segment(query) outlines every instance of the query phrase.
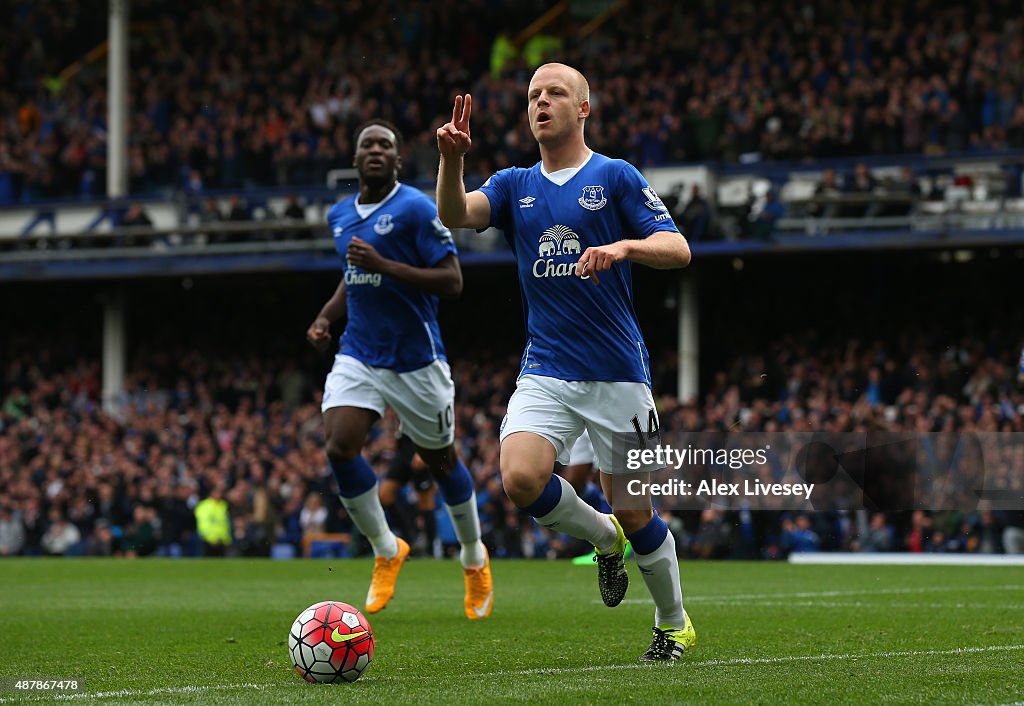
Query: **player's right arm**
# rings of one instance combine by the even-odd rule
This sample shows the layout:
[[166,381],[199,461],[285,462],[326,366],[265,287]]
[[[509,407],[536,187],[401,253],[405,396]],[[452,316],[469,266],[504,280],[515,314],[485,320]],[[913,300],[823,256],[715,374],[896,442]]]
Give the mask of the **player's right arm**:
[[347,297],[345,281],[342,277],[335,292],[322,308],[307,331],[307,340],[320,352],[326,351],[331,341],[330,327],[336,321],[346,316],[347,312]]
[[479,190],[466,194],[463,178],[464,156],[471,146],[470,129],[470,119],[472,108],[471,95],[456,97],[451,121],[437,129],[437,139],[440,156],[436,197],[439,218],[447,228],[486,228],[490,223],[491,207],[488,198]]

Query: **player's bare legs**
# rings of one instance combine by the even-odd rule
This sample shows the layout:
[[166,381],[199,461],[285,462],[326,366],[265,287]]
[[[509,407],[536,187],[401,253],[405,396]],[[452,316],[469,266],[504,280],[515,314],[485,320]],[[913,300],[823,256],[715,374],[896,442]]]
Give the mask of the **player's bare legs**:
[[[638,531],[651,521],[653,514],[653,507],[650,502],[650,497],[646,498],[647,502],[647,507],[643,509],[626,509],[621,502],[616,510],[613,492],[612,474],[600,472],[599,476],[602,489],[623,529],[628,534]],[[645,473],[636,477],[646,481],[648,477]]]
[[556,464],[555,471],[569,482],[578,495],[582,496],[592,472],[592,464],[578,464],[561,467],[561,464]]
[[388,479],[381,479],[379,486],[379,495],[382,505],[387,509],[397,501],[398,494],[402,486],[396,481]]
[[[643,507],[636,507],[637,498],[632,497],[629,506],[613,493],[612,475],[601,472],[601,484],[615,514],[632,545],[640,571],[656,606],[653,642],[646,653],[641,657],[641,661],[674,661],[696,644],[696,634],[683,606],[678,563],[674,538],[667,526],[653,510],[650,497],[646,495]],[[631,476],[620,476],[619,487],[625,487]],[[648,474],[636,474],[636,478],[646,480]]]
[[502,441],[500,455],[501,474],[506,493],[516,505],[530,514],[543,526],[589,542],[595,546],[599,568],[599,586],[604,603],[611,607],[620,603],[628,587],[628,578],[623,562],[625,538],[621,529],[613,516],[599,512],[581,500],[567,480],[553,473],[555,450],[550,441],[539,435],[529,432],[516,432],[509,435]]
[[329,459],[341,463],[350,461],[360,454],[371,427],[380,418],[375,411],[354,407],[334,407],[323,412],[326,440],[325,448]]
[[555,459],[555,449],[548,440],[538,435],[527,432],[520,432],[509,435],[501,444],[500,455],[500,470],[505,491],[509,498],[519,507],[525,509],[537,500],[551,480]]
[[370,429],[378,417],[376,412],[366,409],[344,406],[326,409],[323,416],[326,434],[326,452],[337,481],[342,502],[356,526],[370,542],[376,558],[373,576],[367,597],[366,608],[371,614],[381,610],[393,596],[398,573],[409,552],[409,545],[393,534],[387,523],[378,493],[376,474],[360,453]]
[[464,604],[466,616],[471,620],[485,618],[490,614],[493,604],[493,586],[488,555],[482,541],[475,493],[471,474],[459,458],[453,444],[440,449],[429,449],[417,446],[417,451],[437,483],[461,546],[460,559],[463,566],[466,590]]

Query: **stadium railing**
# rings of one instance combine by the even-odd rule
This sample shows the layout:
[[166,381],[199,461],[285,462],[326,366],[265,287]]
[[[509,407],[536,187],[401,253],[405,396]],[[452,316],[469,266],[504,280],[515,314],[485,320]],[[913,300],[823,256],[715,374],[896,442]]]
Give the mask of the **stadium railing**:
[[[679,221],[693,185],[706,197],[716,222],[712,239],[692,243],[696,255],[735,255],[777,248],[818,249],[896,247],[966,247],[1024,241],[1024,150],[939,157],[894,156],[822,160],[812,163],[762,163],[743,165],[682,165],[647,169],[645,173]],[[155,199],[79,200],[21,204],[0,210],[0,278],[31,278],[229,271],[275,268],[294,269],[335,269],[338,261],[323,219],[331,205],[356,188],[350,179],[331,187],[285,187],[211,191]],[[455,232],[456,241],[467,265],[512,262],[511,254],[499,233]],[[867,165],[877,184],[871,193],[816,194],[814,189],[825,169],[849,175],[860,162]],[[767,229],[752,231],[748,226],[764,208],[767,191],[774,190],[786,212]],[[118,226],[131,203],[141,204],[154,227]],[[917,194],[891,188],[907,168],[915,175]],[[278,218],[291,196],[301,202],[304,219]],[[241,200],[247,220],[222,221],[235,198]],[[414,185],[431,194],[434,185],[415,181]]]

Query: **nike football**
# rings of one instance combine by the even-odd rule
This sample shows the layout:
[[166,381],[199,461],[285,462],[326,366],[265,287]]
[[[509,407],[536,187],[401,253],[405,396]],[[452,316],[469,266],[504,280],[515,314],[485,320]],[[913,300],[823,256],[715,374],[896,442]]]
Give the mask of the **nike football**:
[[347,603],[335,601],[326,601],[312,605],[301,613],[292,624],[288,640],[289,651],[297,673],[308,682],[317,683],[354,682],[366,669],[374,657],[374,637],[370,624],[362,613]]

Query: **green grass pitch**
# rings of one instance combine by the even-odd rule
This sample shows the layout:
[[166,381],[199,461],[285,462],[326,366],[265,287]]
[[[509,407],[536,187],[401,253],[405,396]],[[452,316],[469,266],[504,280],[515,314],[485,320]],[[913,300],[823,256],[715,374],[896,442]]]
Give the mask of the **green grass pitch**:
[[[698,646],[675,666],[646,666],[636,663],[649,641],[653,607],[634,563],[630,565],[631,586],[624,604],[613,610],[600,604],[594,569],[561,562],[494,562],[495,606],[490,620],[469,622],[462,613],[462,573],[456,561],[413,560],[403,570],[396,595],[386,610],[370,617],[377,638],[376,660],[355,684],[307,685],[293,672],[285,644],[290,622],[308,605],[327,598],[361,605],[372,569],[368,560],[310,561],[208,560],[204,561],[0,560],[0,677],[80,677],[87,691],[68,700],[73,703],[474,703],[697,703],[1004,704],[1024,700],[1024,568],[790,566],[786,564],[683,562],[684,596],[698,634]],[[56,700],[52,696],[18,695],[0,692],[0,703]]]

